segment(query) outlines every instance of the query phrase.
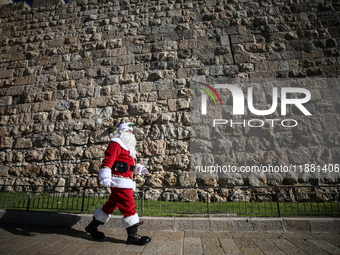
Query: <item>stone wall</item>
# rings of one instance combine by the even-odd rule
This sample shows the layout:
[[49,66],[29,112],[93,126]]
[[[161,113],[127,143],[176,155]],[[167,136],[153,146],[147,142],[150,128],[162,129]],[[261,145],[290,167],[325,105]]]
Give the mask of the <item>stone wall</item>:
[[98,186],[97,177],[103,154],[112,135],[111,131],[122,122],[129,121],[133,123],[138,141],[138,158],[150,171],[150,175],[137,179],[138,185],[161,186],[192,186],[196,181],[189,178],[189,165],[190,95],[189,87],[191,79],[199,77],[235,77],[250,78],[273,77],[282,78],[297,77],[339,77],[340,71],[339,44],[340,3],[335,1],[305,1],[301,0],[273,1],[232,0],[206,1],[165,0],[157,1],[130,0],[122,1],[96,0],[71,0],[66,5],[63,0],[45,1],[35,0],[32,9],[25,3],[2,5],[0,11],[0,52],[0,184],[34,184],[45,185]]

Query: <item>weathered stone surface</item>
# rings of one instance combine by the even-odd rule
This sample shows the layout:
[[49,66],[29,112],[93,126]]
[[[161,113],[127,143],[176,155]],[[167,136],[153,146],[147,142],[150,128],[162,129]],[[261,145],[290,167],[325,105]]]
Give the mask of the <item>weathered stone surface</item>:
[[145,181],[145,184],[149,186],[161,187],[163,183],[163,176],[152,176],[154,175],[147,177]]
[[77,165],[74,170],[75,173],[80,174],[87,174],[89,172],[90,162],[85,162],[81,163],[77,164]]
[[33,150],[31,150],[26,153],[25,158],[26,162],[37,162],[42,160],[44,155],[41,151]]
[[63,134],[61,134],[53,133],[49,135],[45,138],[50,141],[51,146],[59,147],[64,145],[65,143],[65,138]]
[[59,149],[49,149],[45,151],[44,159],[47,161],[56,161],[60,160],[61,156],[61,153]]
[[3,148],[1,149],[12,148],[13,144],[13,142],[14,142],[12,137],[1,137],[0,140],[0,145],[1,145],[0,147]]
[[185,187],[189,187],[194,185],[192,184],[194,184],[196,180],[190,176],[190,173],[186,172],[182,171],[184,172],[179,171],[178,176],[179,176],[178,179],[178,183],[181,185],[179,186]]
[[186,219],[176,218],[175,221],[175,229],[182,230],[182,229],[189,230],[193,230],[197,231],[210,230],[210,224],[209,220],[204,219],[194,220],[190,220]]
[[288,231],[292,231],[290,232],[297,231],[309,231],[310,229],[310,224],[308,219],[303,220],[299,219],[298,222],[296,219],[292,218],[285,218],[283,222],[284,226],[284,228]]
[[166,174],[164,177],[164,181],[167,186],[176,186],[177,184],[177,178],[174,174],[174,173],[171,172],[171,173]]
[[67,150],[63,150],[62,153],[62,159],[65,160],[77,160],[82,159],[84,151],[83,148],[79,147],[69,147]]
[[27,164],[22,170],[22,174],[25,176],[29,177],[33,177],[37,176],[40,172],[40,168],[37,165],[33,164]]
[[99,130],[95,132],[93,132],[90,136],[90,142],[95,144],[96,143],[108,143],[110,140],[110,134],[108,130]]
[[24,149],[27,148],[31,148],[32,146],[32,142],[30,138],[20,138],[16,139],[16,140],[14,144],[14,148]]
[[[297,119],[299,125],[292,130],[281,126],[256,128],[242,127],[217,129],[214,134],[208,132],[206,128],[214,118],[230,118],[232,99],[230,92],[218,91],[225,108],[221,113],[216,107],[209,111],[211,118],[198,129],[189,126],[200,121],[199,114],[190,117],[192,105],[199,103],[190,101],[190,94],[194,89],[192,80],[210,83],[209,78],[247,78],[339,77],[339,35],[335,18],[328,15],[336,15],[338,5],[335,1],[315,6],[301,2],[287,3],[285,11],[262,2],[248,1],[223,1],[214,7],[208,2],[180,2],[168,5],[155,5],[145,2],[121,2],[117,6],[107,1],[88,0],[72,1],[66,6],[62,0],[46,1],[35,1],[32,11],[24,3],[1,6],[0,107],[0,158],[4,165],[12,170],[7,177],[1,178],[0,182],[11,181],[11,176],[16,176],[17,183],[27,183],[21,173],[28,163],[35,163],[41,170],[42,183],[61,184],[72,179],[72,185],[97,185],[96,180],[101,159],[111,136],[107,129],[127,121],[132,122],[135,128],[142,131],[137,134],[138,146],[138,156],[143,157],[142,161],[150,165],[151,171],[160,172],[159,181],[150,179],[150,183],[187,186],[202,185],[238,186],[242,185],[269,186],[304,184],[314,184],[312,178],[308,175],[274,173],[266,176],[229,176],[219,175],[212,178],[189,179],[189,139],[192,134],[191,149],[196,153],[222,150],[224,155],[197,162],[197,158],[193,158],[191,163],[229,163],[237,166],[282,165],[314,163],[319,164],[339,163],[339,121],[338,84],[324,84],[319,81],[304,87],[312,92],[312,98],[306,105],[312,116],[303,116],[297,107],[287,104],[287,118]],[[264,91],[254,93],[255,109],[268,108],[272,101],[272,94]],[[247,194],[234,190],[228,194],[233,199],[249,198]],[[320,179],[319,183],[338,183],[338,177],[328,176]],[[92,163],[84,170],[74,171],[76,166],[87,161]],[[57,172],[48,169],[56,161],[63,166]],[[283,118],[279,110],[266,117],[276,119]],[[313,27],[316,15],[323,28]],[[257,118],[247,111],[243,118]],[[17,163],[23,165],[15,169],[10,165]],[[147,181],[141,177],[139,184]],[[261,89],[255,85],[254,90]]]
[[94,158],[104,157],[103,156],[106,149],[106,146],[98,145],[95,146],[92,146],[88,148],[84,151],[84,157],[89,159]]
[[87,144],[88,140],[88,134],[84,132],[81,133],[71,132],[69,136],[69,143],[73,145],[83,145]]
[[42,174],[48,177],[50,176],[54,176],[57,172],[57,167],[54,165],[44,165],[43,167],[42,165],[41,172]]
[[135,104],[131,104],[130,107],[130,114],[134,115],[147,113],[151,113],[152,107],[153,106],[149,103],[139,103]]

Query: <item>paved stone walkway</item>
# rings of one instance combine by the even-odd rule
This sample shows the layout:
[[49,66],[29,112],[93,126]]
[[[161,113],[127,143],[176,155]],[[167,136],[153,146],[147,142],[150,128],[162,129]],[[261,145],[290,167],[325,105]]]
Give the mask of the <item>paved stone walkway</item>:
[[140,231],[139,233],[143,235],[148,234],[152,237],[152,241],[145,246],[126,245],[125,242],[127,235],[125,230],[118,230],[102,228],[106,235],[106,239],[101,242],[92,241],[89,235],[85,233],[82,229],[77,229],[65,227],[53,227],[34,225],[24,225],[0,224],[0,254],[60,254],[65,255],[72,254],[88,254],[92,255],[99,254],[141,255],[164,254],[237,254],[290,254],[340,254],[340,234],[316,233],[261,233],[239,232],[204,232],[182,231],[154,231],[150,232]]

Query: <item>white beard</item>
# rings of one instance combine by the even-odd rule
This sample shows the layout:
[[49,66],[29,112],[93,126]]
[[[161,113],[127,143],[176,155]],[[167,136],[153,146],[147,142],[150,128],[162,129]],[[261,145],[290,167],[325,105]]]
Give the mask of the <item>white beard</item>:
[[124,144],[125,144],[129,151],[132,158],[136,159],[136,153],[137,155],[136,148],[136,144],[137,144],[135,136],[131,133],[123,132],[120,137],[120,138]]

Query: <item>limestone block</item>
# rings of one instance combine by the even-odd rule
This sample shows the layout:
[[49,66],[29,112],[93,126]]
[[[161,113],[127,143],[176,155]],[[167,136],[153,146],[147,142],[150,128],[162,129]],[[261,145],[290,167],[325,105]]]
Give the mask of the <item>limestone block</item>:
[[0,146],[2,149],[11,148],[12,148],[13,144],[13,138],[11,137],[0,137]]
[[130,114],[136,115],[138,114],[151,113],[152,109],[152,107],[151,103],[135,103],[130,105]]
[[64,0],[52,0],[48,1],[42,0],[34,0],[33,3],[32,8],[37,8],[42,7],[53,6],[63,4],[65,4]]
[[12,78],[13,76],[14,69],[9,69],[11,70],[4,70],[0,72],[0,79],[8,78]]
[[12,103],[12,96],[3,96],[5,97],[0,97],[0,106],[7,105],[11,105]]
[[294,218],[283,218],[283,225],[285,230],[289,232],[296,232],[294,231],[301,232],[310,232],[310,230],[311,228],[309,219],[305,218],[298,218],[300,219]]
[[259,225],[257,223],[250,219],[238,218],[236,218],[234,223],[235,225],[235,230],[238,231],[254,231],[259,232],[261,230]]
[[146,217],[148,218],[143,218],[143,224],[140,229],[143,230],[173,230],[175,218],[168,218],[150,217]]
[[63,81],[58,84],[58,88],[59,90],[63,90],[68,89],[75,88],[75,80],[70,80],[68,81]]
[[63,134],[51,133],[53,134],[48,134],[46,137],[46,139],[50,141],[51,146],[59,147],[64,145],[65,143],[65,138]]
[[95,116],[95,109],[93,108],[87,108],[82,110],[81,109],[81,114],[82,118],[86,119],[90,119]]
[[178,139],[186,139],[190,138],[190,127],[178,127]]
[[90,105],[90,107],[103,107],[107,106],[107,103],[109,99],[110,98],[105,96],[101,96],[99,97],[95,97],[91,98]]
[[88,174],[90,165],[90,162],[83,162],[78,164],[77,164],[76,168],[74,170],[75,173],[82,174]]
[[[152,175],[145,178],[145,184],[152,187],[162,187],[163,182],[164,178],[162,175],[157,175],[159,176],[153,175]],[[155,200],[157,200],[160,195],[159,189],[154,191],[158,191],[153,194],[146,194],[146,199]]]
[[30,138],[20,138],[16,139],[16,140],[14,144],[14,148],[18,148],[22,149],[27,148],[31,148],[32,146],[32,142]]
[[72,119],[72,115],[70,111],[68,110],[63,111],[59,112],[57,116],[57,120],[62,121],[67,121]]
[[197,41],[196,39],[192,39],[190,40],[181,40],[178,46],[179,49],[182,50],[192,49],[197,47]]
[[30,150],[26,153],[25,157],[25,161],[28,162],[37,162],[42,160],[44,155],[41,151],[35,150]]
[[335,232],[333,233],[338,232],[338,231],[340,227],[340,222],[339,220],[330,218],[324,219],[311,218],[309,219],[311,230],[311,232],[317,232],[315,233],[324,232],[328,232],[326,233]]
[[48,113],[46,112],[41,112],[33,114],[33,119],[35,122],[42,123],[46,122],[46,121],[48,117]]
[[8,127],[1,126],[0,129],[0,137],[2,137],[9,136],[11,131],[11,129],[12,128]]
[[128,112],[129,107],[128,105],[124,105],[115,103],[115,105],[113,107],[112,111],[112,115],[116,117],[121,116],[127,116],[129,111]]
[[84,152],[84,157],[89,159],[94,158],[98,158],[103,157],[104,153],[106,149],[106,146],[102,145],[96,145],[86,148],[86,150]]
[[45,151],[44,159],[47,161],[56,161],[60,160],[61,156],[61,153],[59,149],[49,149]]
[[[176,175],[172,172],[165,174],[164,179],[165,184],[168,186],[172,187],[177,185],[177,175]],[[178,196],[174,193],[172,192],[166,193],[166,196],[164,198],[164,199],[169,200],[173,200],[173,201],[177,200]]]
[[57,172],[57,167],[54,165],[45,165],[41,167],[41,173],[46,176],[49,177],[50,175],[50,177],[54,176]]
[[[82,159],[84,151],[83,148],[79,147],[70,147],[66,149],[63,149],[62,152],[62,159],[65,160],[77,160]],[[67,168],[70,169],[72,168]]]
[[37,165],[33,164],[27,164],[25,168],[22,169],[22,174],[27,177],[34,177],[38,175],[40,173],[40,169]]
[[78,133],[74,132],[71,132],[69,135],[69,143],[73,145],[83,145],[87,144],[88,140],[88,134],[85,132]]
[[159,98],[162,99],[168,99],[172,98],[173,99],[177,98],[177,95],[178,91],[173,89],[171,90],[166,89],[162,90],[159,90]]
[[168,168],[172,168],[183,169],[187,167],[188,167],[189,163],[189,159],[187,155],[180,155],[176,154],[178,155],[172,155],[165,157],[163,161],[162,162],[163,167]]
[[61,186],[60,187],[56,187],[55,190],[56,191],[61,193],[64,192],[65,188],[64,185],[65,187],[66,180],[63,178],[59,178],[58,181],[57,186]]
[[183,154],[188,152],[188,147],[190,145],[186,142],[182,141],[172,141],[170,144],[169,150],[170,154],[179,154],[183,153]]
[[139,89],[139,87],[137,83],[131,83],[127,84],[123,84],[122,87],[122,93],[137,93]]
[[284,230],[283,226],[283,222],[281,218],[275,219],[277,218],[255,218],[257,219],[252,219],[254,223],[258,225],[261,230],[262,233],[262,231],[267,232],[283,232]]
[[233,219],[223,218],[211,218],[211,230],[214,231],[234,231],[234,224],[235,224]]
[[120,81],[122,84],[129,83],[133,83],[134,81],[134,75],[132,74],[125,74],[120,76]]
[[210,222],[211,221],[207,218],[208,219],[201,219],[203,218],[197,219],[189,219],[175,218],[175,230],[185,230],[190,231],[188,230],[203,231],[207,231],[211,229]]
[[229,36],[221,36],[220,38],[220,42],[222,46],[230,46]]
[[166,143],[164,140],[157,140],[153,141],[146,142],[143,144],[143,148],[145,155],[149,156],[154,155],[165,155]]
[[152,83],[148,82],[142,82],[142,84],[141,82],[139,86],[140,88],[140,92],[142,93],[146,92],[150,92],[152,89]]
[[161,123],[165,123],[174,122],[176,119],[176,113],[172,112],[167,112],[169,113],[162,113],[161,116]]
[[108,130],[106,129],[102,130],[98,130],[92,133],[91,132],[90,138],[90,142],[93,143],[108,143],[110,140],[110,134]]
[[160,70],[156,71],[153,71],[148,73],[148,80],[151,81],[156,81],[162,79],[164,76],[163,71],[159,71]]

